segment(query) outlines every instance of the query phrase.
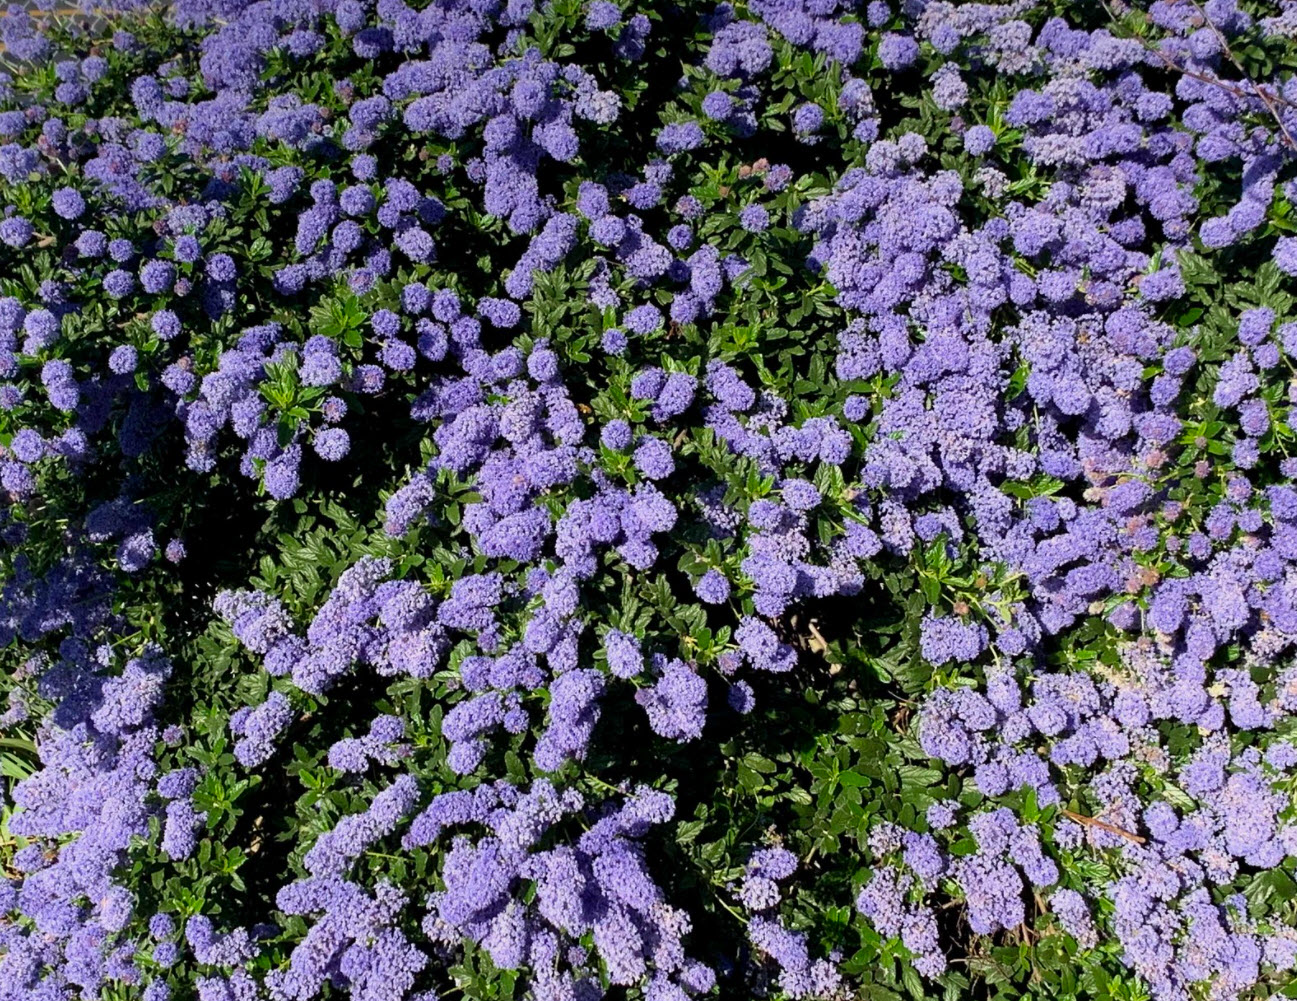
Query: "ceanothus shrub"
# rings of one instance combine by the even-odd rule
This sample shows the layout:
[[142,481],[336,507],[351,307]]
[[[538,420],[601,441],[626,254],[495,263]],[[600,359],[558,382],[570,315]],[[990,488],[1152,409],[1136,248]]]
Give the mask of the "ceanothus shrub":
[[800,0],[628,5],[599,0],[182,0],[7,12],[0,90],[0,726],[0,1001],[245,1001],[499,999],[964,997],[1242,999],[1291,993],[1297,960],[1297,670],[1296,303],[1297,5],[1230,0],[1113,3]]

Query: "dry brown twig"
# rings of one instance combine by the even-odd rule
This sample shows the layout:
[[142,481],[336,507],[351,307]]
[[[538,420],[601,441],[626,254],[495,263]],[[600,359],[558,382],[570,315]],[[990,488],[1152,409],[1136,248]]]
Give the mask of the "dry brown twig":
[[1124,838],[1141,845],[1147,842],[1145,838],[1110,823],[1066,809],[1060,811],[1065,817],[1085,826],[1094,827]]

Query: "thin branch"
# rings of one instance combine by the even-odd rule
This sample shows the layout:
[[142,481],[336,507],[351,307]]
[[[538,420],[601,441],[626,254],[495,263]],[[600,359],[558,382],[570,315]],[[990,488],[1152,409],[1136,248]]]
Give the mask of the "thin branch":
[[1083,815],[1064,808],[1061,813],[1069,819],[1086,826],[1094,827],[1124,838],[1141,845],[1147,842],[1145,838],[1109,823],[1095,818]]
[[[1271,95],[1260,84],[1251,80],[1218,28],[1212,23],[1196,0],[1187,0],[1198,10],[1204,21],[1213,31],[1221,42],[1225,54],[1252,88],[1251,94],[1243,85],[1192,70],[1179,64],[1160,48],[1141,37],[1132,36],[1148,52],[1158,57],[1166,67],[1190,79],[1219,88],[1242,100],[1254,95],[1263,103],[1278,127],[1286,143],[1293,151],[1297,151],[1297,142],[1286,127]],[[1107,0],[1102,0],[1104,8],[1112,22],[1116,24],[1119,19]],[[1280,95],[1278,101],[1291,107],[1297,106]]]
[[1287,129],[1272,100],[1258,82],[1250,80],[1246,71],[1234,53],[1222,31],[1212,21],[1198,0],[1188,0],[1215,34],[1222,47],[1225,55],[1238,71],[1242,77],[1250,83],[1255,94],[1263,103],[1275,121],[1290,147],[1297,151],[1297,143]]

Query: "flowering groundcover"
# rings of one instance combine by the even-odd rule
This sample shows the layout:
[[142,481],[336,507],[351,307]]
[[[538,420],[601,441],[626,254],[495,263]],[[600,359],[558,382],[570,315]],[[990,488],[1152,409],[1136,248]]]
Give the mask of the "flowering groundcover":
[[11,7],[1,21],[0,148],[0,1001],[211,1001],[787,998],[1253,999],[1297,993],[1297,436],[1297,2],[952,1],[402,0],[121,0],[57,14]]

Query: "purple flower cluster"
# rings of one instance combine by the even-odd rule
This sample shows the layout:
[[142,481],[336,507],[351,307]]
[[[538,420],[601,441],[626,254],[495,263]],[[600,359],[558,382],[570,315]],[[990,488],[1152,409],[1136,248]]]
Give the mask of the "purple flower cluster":
[[795,855],[780,846],[755,851],[748,862],[737,895],[739,900],[752,915],[748,927],[748,937],[755,951],[775,962],[779,970],[778,988],[790,998],[830,998],[836,996],[842,985],[842,978],[836,966],[837,955],[827,959],[811,959],[807,934],[789,929],[781,920],[776,911],[781,899],[778,883],[789,878],[796,872],[798,864]]
[[[1160,992],[1174,993],[1203,978],[1204,967],[1240,992],[1256,982],[1263,963],[1284,954],[1286,935],[1261,931],[1210,902],[1209,888],[1232,881],[1243,865],[1269,870],[1297,851],[1297,827],[1284,818],[1286,802],[1279,789],[1297,765],[1297,752],[1287,740],[1274,743],[1263,755],[1257,748],[1231,749],[1227,724],[1258,731],[1272,727],[1290,701],[1291,681],[1281,682],[1275,702],[1264,706],[1250,674],[1231,667],[1212,677],[1176,669],[1176,661],[1149,642],[1127,647],[1121,683],[1098,683],[1084,673],[1052,673],[1037,678],[1026,694],[1008,673],[991,677],[985,695],[968,688],[937,692],[923,710],[919,733],[926,752],[943,761],[971,766],[978,790],[991,797],[1013,789],[1030,789],[1039,804],[1061,804],[1069,765],[1090,769],[1082,793],[1100,807],[1089,822],[1062,820],[1054,839],[1066,851],[1084,844],[1121,853],[1124,876],[1094,888],[1117,908],[1113,928],[1133,967]],[[980,854],[955,861],[953,873],[984,931],[1021,923],[1023,879],[1040,888],[1056,883],[1060,870],[1006,810],[974,817]],[[1096,935],[1085,897],[1072,890],[1057,890],[1059,920],[1082,942]],[[1181,763],[1171,752],[1158,722],[1188,722],[1205,735],[1200,749]],[[1143,800],[1135,790],[1139,768],[1151,765],[1167,774],[1166,799]],[[1194,943],[1200,927],[1220,939],[1206,957]],[[1172,880],[1171,891],[1157,889],[1159,880]]]
[[429,957],[396,925],[408,903],[407,895],[389,882],[381,882],[371,890],[339,875],[314,875],[286,884],[278,893],[276,903],[285,915],[315,918],[303,939],[293,951],[286,969],[272,971],[265,980],[269,996],[279,1001],[301,1001],[316,996],[327,982],[345,978],[354,992],[367,997],[417,997],[412,992],[417,975],[428,965]]
[[364,736],[344,738],[330,747],[328,754],[329,765],[341,771],[357,773],[366,771],[372,761],[392,767],[409,751],[408,745],[400,743],[405,731],[404,721],[399,716],[383,715],[374,719],[368,732]]
[[[311,694],[324,694],[358,664],[371,667],[381,676],[431,677],[448,648],[444,624],[453,605],[454,597],[440,606],[417,582],[387,580],[391,572],[391,561],[368,556],[346,570],[302,636],[295,632],[279,600],[259,592],[222,592],[214,606],[246,649],[263,657],[267,672],[274,676],[287,676],[298,689]],[[386,744],[397,738],[377,741]],[[385,722],[381,733],[389,732]]]
[[[687,915],[669,905],[649,873],[641,842],[650,829],[671,819],[675,805],[669,796],[642,787],[619,802],[611,799],[592,811],[574,791],[560,793],[542,780],[525,792],[504,781],[438,795],[413,821],[403,843],[408,847],[431,844],[448,828],[474,827],[486,831],[475,837],[460,834],[453,840],[442,875],[445,887],[429,895],[423,930],[430,941],[454,945],[464,938],[479,943],[499,969],[529,969],[532,994],[540,1001],[562,998],[590,988],[601,967],[612,984],[646,983],[650,995],[682,997],[710,992],[716,980],[713,970],[687,955],[683,940],[691,928]],[[573,839],[561,835],[563,820],[574,815],[590,819],[586,829]]]
[[707,681],[681,659],[668,660],[659,653],[653,656],[653,668],[658,677],[654,685],[638,690],[636,700],[646,711],[650,727],[659,735],[681,741],[691,740],[700,737],[706,720],[707,698]]
[[157,811],[153,794],[166,788],[168,775],[159,780],[153,751],[160,734],[153,714],[161,704],[171,665],[156,648],[130,660],[115,674],[111,649],[67,639],[58,658],[34,668],[39,694],[59,707],[42,725],[39,744],[42,768],[14,786],[9,831],[30,841],[15,861],[23,875],[16,883],[0,883],[4,911],[23,914],[23,922],[7,920],[0,926],[0,998],[39,997],[62,983],[62,973],[48,979],[46,969],[74,971],[82,990],[97,992],[111,981],[139,984],[143,977],[132,941],[120,934],[129,923],[136,904],[134,894],[116,880],[136,839],[149,837],[149,820]]
[[875,869],[867,885],[858,893],[856,908],[881,934],[891,938],[898,938],[913,958],[914,968],[923,975],[934,979],[947,969],[947,960],[941,948],[935,915],[931,908],[907,899],[916,885],[914,877],[894,867],[882,866]]

